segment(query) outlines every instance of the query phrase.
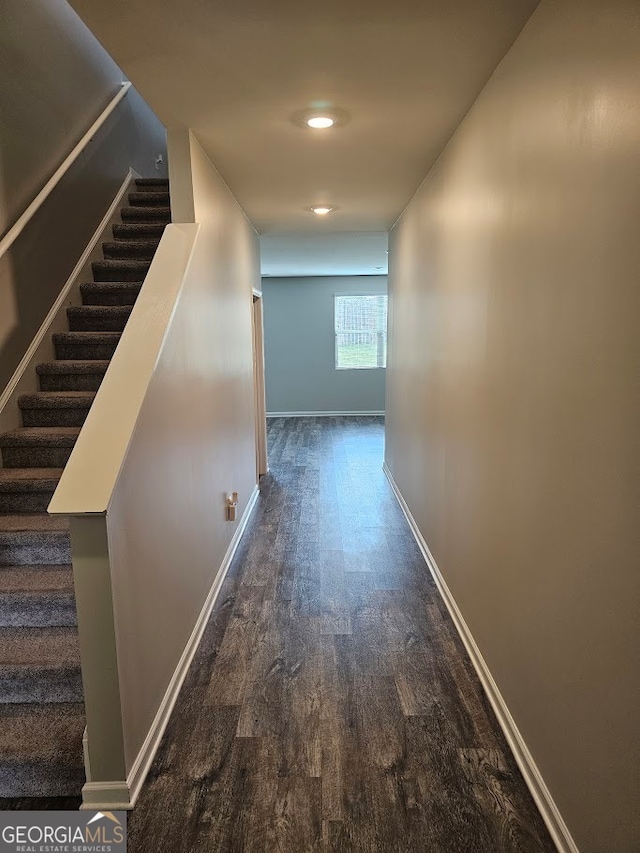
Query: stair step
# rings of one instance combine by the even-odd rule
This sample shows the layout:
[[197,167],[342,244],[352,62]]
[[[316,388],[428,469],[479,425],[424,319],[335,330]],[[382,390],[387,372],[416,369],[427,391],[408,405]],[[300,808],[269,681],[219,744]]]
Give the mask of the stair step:
[[0,567],[0,627],[36,627],[75,626],[77,622],[72,567],[64,565],[42,566],[19,566]]
[[148,260],[107,260],[92,262],[92,269],[95,282],[122,282],[127,281],[142,282],[148,271],[151,262]]
[[83,304],[101,306],[119,305],[123,306],[128,305],[132,306],[135,302],[142,286],[142,282],[88,282],[81,284],[80,288]]
[[136,187],[145,192],[157,190],[161,191],[168,192],[169,188],[169,178],[137,178],[135,182]]
[[58,703],[45,705],[31,703],[27,704],[0,704],[0,797],[51,797],[79,795],[85,780],[82,741],[85,724],[84,706],[80,703]]
[[83,699],[77,629],[70,627],[31,628],[19,627],[0,628],[0,697],[4,703],[79,702]]
[[24,427],[53,426],[64,426],[77,427],[82,426],[95,397],[95,392],[87,391],[63,391],[59,392],[39,392],[19,396],[18,405],[21,410]]
[[37,365],[36,369],[40,382],[41,391],[97,391],[105,374],[110,362],[106,360],[78,360],[76,361],[61,361],[47,362]]
[[133,207],[168,207],[170,203],[169,191],[157,191],[142,191],[132,192],[128,194],[129,205]]
[[0,468],[0,513],[22,514],[27,513],[45,513],[62,474],[62,468]]
[[132,222],[161,222],[168,225],[171,221],[171,210],[169,206],[163,207],[123,207],[120,212],[123,223]]
[[0,435],[0,448],[4,468],[25,468],[29,467],[42,468],[61,468],[65,466],[81,429],[73,427],[60,427],[56,428],[19,428]]
[[125,241],[141,239],[151,239],[159,241],[163,234],[166,226],[163,222],[131,222],[114,225],[112,229],[114,241]]
[[112,242],[105,242],[102,244],[103,254],[106,259],[126,259],[130,258],[145,259],[152,259],[156,251],[159,244],[159,239],[144,239],[117,240]]
[[123,331],[132,310],[131,306],[83,306],[68,307],[67,312],[70,331],[114,331],[119,332]]
[[52,336],[57,360],[95,360],[99,361],[111,359],[122,334],[118,332],[69,332],[67,333],[57,333]]
[[18,514],[14,515],[0,515],[0,566],[11,566],[40,564],[44,565],[67,564],[71,562],[70,544],[67,519],[54,517],[44,514]]

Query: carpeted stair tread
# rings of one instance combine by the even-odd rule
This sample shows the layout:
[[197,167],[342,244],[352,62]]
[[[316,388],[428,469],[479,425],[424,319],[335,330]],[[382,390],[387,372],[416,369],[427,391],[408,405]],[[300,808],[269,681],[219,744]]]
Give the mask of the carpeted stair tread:
[[49,761],[62,756],[66,759],[80,749],[77,759],[81,762],[82,740],[85,724],[84,709],[80,703],[74,703],[46,706],[28,703],[11,705],[0,704],[0,763],[11,757],[15,760],[27,760],[33,756]]
[[[38,424],[28,424],[26,420],[29,412],[40,411],[57,412],[66,410],[79,411],[89,411],[96,395],[96,391],[37,391],[32,394],[23,394],[18,399],[18,405],[22,411],[22,418],[25,426],[38,426]],[[59,424],[59,426],[81,426],[81,424]],[[58,424],[51,424],[51,426],[58,426]]]
[[36,597],[46,595],[69,595],[73,601],[74,586],[73,581],[73,572],[71,566],[56,566],[28,566],[0,567],[0,600],[7,599],[12,596]]
[[80,431],[79,427],[22,427],[0,435],[0,450],[4,467],[13,469],[30,468],[60,467],[65,465],[71,453]]
[[77,630],[72,627],[30,628],[2,627],[0,631],[0,680],[3,673],[18,667],[37,667],[43,669],[80,668],[80,656]]
[[48,564],[52,565],[70,562],[71,557],[70,548],[69,525],[67,519],[49,516],[46,512],[34,513],[0,514],[0,566],[11,566],[37,564]]
[[36,370],[39,377],[41,391],[96,391],[101,383],[109,364],[108,360],[74,360],[61,361],[45,362],[37,365]]
[[121,337],[121,332],[88,332],[80,331],[76,332],[57,333],[52,336],[57,359],[62,360],[96,360],[100,361],[111,358]]
[[65,332],[55,333],[52,337],[57,340],[60,339],[72,341],[111,341],[118,340],[121,333],[117,332],[101,331],[83,331],[79,332]]
[[82,700],[82,688],[78,634],[76,626],[39,626],[33,627],[11,626],[0,628],[0,695],[4,703],[47,702],[73,702]]
[[21,395],[18,400],[18,404],[21,409],[62,409],[89,408],[94,400],[96,392],[86,391],[67,391],[45,392],[42,391],[29,394]]
[[127,194],[130,207],[150,206],[155,207],[167,207],[170,202],[169,192],[165,191],[138,191]]
[[124,222],[140,222],[161,221],[168,225],[171,220],[171,209],[169,206],[163,207],[134,207],[125,207],[121,209],[121,217]]
[[135,183],[136,187],[144,191],[148,191],[156,189],[168,192],[169,190],[169,178],[136,178]]
[[0,451],[2,455],[2,463],[5,468],[58,468],[66,464],[80,432],[80,427],[20,427],[0,435]]
[[142,282],[147,274],[151,262],[150,260],[128,259],[120,259],[116,260],[107,260],[97,261],[92,263],[92,268],[95,281],[112,281],[116,282],[131,281]]
[[77,619],[72,568],[68,566],[29,566],[18,566],[0,567],[0,627],[36,627],[77,626]]
[[0,468],[0,513],[39,513],[46,512],[49,503],[57,486],[62,473],[63,468],[37,468]]
[[132,306],[88,306],[84,305],[68,307],[67,313],[70,331],[123,331],[131,313]]
[[120,240],[102,243],[103,252],[105,259],[126,259],[131,258],[144,259],[148,260],[152,259],[157,249],[159,243],[159,239],[154,239]]
[[135,302],[142,286],[142,282],[88,282],[81,285],[80,288],[83,304],[88,306],[92,305],[101,306],[132,306]]
[[46,428],[22,427],[0,434],[0,448],[25,447],[48,447],[55,446],[68,448],[74,446],[81,428],[71,427],[52,427]]
[[95,396],[95,392],[83,391],[63,391],[61,392],[34,392],[30,394],[21,395],[19,398],[19,405],[21,402],[25,405],[41,408],[74,408],[78,405],[91,405]]
[[82,426],[95,397],[96,391],[41,391],[35,393],[23,395],[18,399],[18,405],[22,414],[23,425],[28,427],[51,426]]
[[112,229],[114,240],[119,241],[126,241],[140,239],[154,239],[159,241],[163,234],[166,226],[164,223],[150,222],[132,222],[128,223],[115,224]]
[[57,360],[50,362],[44,362],[37,365],[36,370],[39,375],[57,375],[105,373],[110,363],[110,360]]
[[0,595],[19,594],[62,593],[73,592],[73,571],[71,565],[52,565],[4,566],[0,567]]
[[[0,590],[0,627],[29,627],[34,628],[57,627],[77,627],[77,618],[74,588],[64,590],[20,591],[5,593]],[[22,694],[20,701],[30,698]],[[75,693],[68,698],[76,699]]]
[[54,534],[63,532],[68,534],[69,524],[68,519],[56,516],[51,516],[46,513],[39,514],[0,514],[0,536],[7,534],[27,533]]
[[85,780],[82,745],[85,722],[84,709],[82,703],[60,703],[47,705],[31,703],[0,705],[0,797],[32,796],[49,797],[79,795]]
[[50,564],[60,564],[70,560],[69,526],[68,519],[53,517],[43,513],[0,514],[0,566],[26,565],[35,563]]
[[58,482],[63,472],[63,468],[36,468],[12,469],[0,468],[0,491],[10,491],[35,490]]

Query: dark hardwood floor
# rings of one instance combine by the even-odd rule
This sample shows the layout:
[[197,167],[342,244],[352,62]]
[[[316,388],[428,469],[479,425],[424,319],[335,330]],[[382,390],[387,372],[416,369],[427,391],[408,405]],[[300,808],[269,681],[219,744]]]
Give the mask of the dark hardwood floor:
[[[381,469],[384,434],[382,418],[276,419],[269,421],[270,474],[261,480],[261,498],[227,577],[136,808],[129,815],[129,853],[308,853],[551,853],[556,850],[518,770],[468,658]],[[0,809],[77,809],[80,800],[0,800]]]
[[270,474],[262,479],[260,501],[225,583],[138,804],[129,817],[129,853],[254,853],[321,851],[364,853],[537,853],[556,850],[506,744],[468,658],[382,472],[383,420],[375,418],[272,419],[269,423]]

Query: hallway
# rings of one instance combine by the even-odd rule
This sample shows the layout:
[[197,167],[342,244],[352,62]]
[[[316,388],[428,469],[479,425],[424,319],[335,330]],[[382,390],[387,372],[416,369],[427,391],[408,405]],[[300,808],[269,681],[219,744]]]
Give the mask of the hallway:
[[482,853],[551,851],[555,848],[529,794],[381,468],[384,428],[381,417],[271,419],[269,425],[270,474],[262,479],[260,501],[228,575],[137,806],[129,817],[130,853],[208,851],[212,853],[334,851],[365,853]]

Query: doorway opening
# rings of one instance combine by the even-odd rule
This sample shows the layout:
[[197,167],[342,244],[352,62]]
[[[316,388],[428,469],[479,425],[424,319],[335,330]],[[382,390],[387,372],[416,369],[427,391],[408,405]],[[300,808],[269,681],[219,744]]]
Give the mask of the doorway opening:
[[255,424],[256,436],[256,482],[259,482],[260,477],[268,472],[265,383],[263,305],[262,292],[254,289],[253,293],[252,316],[254,391]]

